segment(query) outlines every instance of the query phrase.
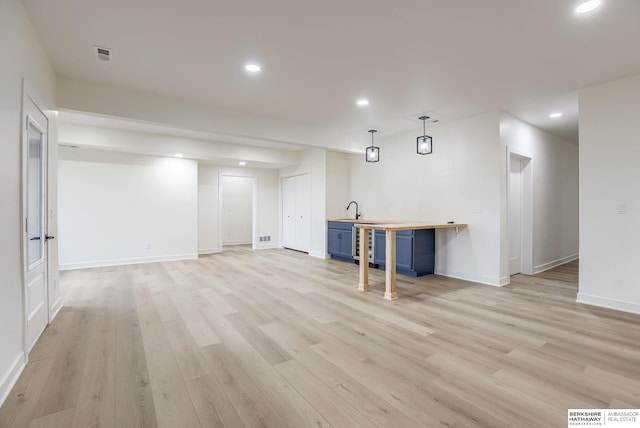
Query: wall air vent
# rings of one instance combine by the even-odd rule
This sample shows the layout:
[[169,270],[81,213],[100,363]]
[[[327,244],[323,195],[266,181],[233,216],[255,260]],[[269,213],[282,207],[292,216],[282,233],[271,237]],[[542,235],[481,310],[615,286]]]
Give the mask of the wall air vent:
[[94,45],[93,47],[97,58],[102,61],[109,62],[110,62],[112,57],[112,53],[111,49],[106,48]]

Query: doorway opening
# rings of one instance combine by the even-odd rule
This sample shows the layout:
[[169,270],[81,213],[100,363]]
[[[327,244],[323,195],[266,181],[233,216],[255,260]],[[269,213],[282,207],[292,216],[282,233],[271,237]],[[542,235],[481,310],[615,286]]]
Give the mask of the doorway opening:
[[255,223],[256,218],[255,211],[256,207],[255,198],[256,193],[255,188],[255,177],[226,174],[221,174],[219,178],[219,247],[223,252],[225,246],[228,247],[234,245],[251,245],[254,250],[256,248],[255,237],[256,224]]
[[532,156],[514,149],[509,149],[508,164],[508,190],[507,201],[509,272],[510,276],[521,273],[529,275],[533,274],[533,215]]

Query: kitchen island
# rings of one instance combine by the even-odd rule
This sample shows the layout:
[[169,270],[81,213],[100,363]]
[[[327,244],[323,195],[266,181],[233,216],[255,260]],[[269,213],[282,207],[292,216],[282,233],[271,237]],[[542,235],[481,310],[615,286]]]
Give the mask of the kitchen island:
[[[409,230],[446,229],[456,229],[456,233],[462,228],[467,227],[467,224],[457,223],[433,224],[435,223],[399,223],[375,222],[369,223],[359,222],[354,224],[360,231],[360,237],[359,241],[360,249],[360,254],[368,254],[369,248],[369,237],[370,231],[375,230],[385,231],[385,291],[384,298],[388,300],[393,300],[397,299],[396,285],[396,233],[399,231]],[[364,262],[359,264],[359,281],[358,290],[365,291],[369,290],[368,276],[369,268],[369,263]],[[428,256],[435,258],[435,252]]]

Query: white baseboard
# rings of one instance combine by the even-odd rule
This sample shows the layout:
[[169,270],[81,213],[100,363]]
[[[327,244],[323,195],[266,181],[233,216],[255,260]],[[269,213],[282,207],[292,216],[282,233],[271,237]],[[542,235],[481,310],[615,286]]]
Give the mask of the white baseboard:
[[206,248],[204,249],[200,249],[198,250],[198,254],[201,255],[214,254],[221,253],[221,249],[219,248]]
[[1,407],[9,395],[12,389],[15,385],[20,375],[23,371],[26,366],[25,356],[24,352],[20,352],[14,362],[9,369],[0,380],[0,405]]
[[579,303],[621,311],[636,314],[640,314],[640,304],[612,299],[597,296],[589,295],[582,293],[578,293],[576,301]]
[[263,243],[258,242],[256,248],[256,250],[268,249],[272,249],[279,248],[277,244],[278,243],[270,242],[261,242]]
[[66,263],[59,266],[59,270],[69,270],[89,268],[114,266],[158,262],[183,260],[198,259],[198,253],[187,253],[189,254],[184,254],[161,256],[148,257],[124,259],[91,261],[87,262],[71,263]]
[[228,241],[222,242],[222,244],[223,246],[228,245],[243,245],[252,244],[252,241],[250,240],[244,240],[240,241]]
[[540,265],[533,268],[533,274],[537,274],[548,270],[562,265],[569,262],[576,260],[580,257],[577,253],[557,260]]
[[62,308],[63,306],[62,301],[63,303],[63,301],[62,297],[59,297],[53,304],[50,308],[50,316],[49,323],[51,323],[55,318]]
[[329,258],[329,255],[326,253],[314,251],[310,251],[309,254],[311,256],[316,258],[327,259]]
[[435,274],[439,275],[463,280],[492,286],[500,287],[508,284],[509,278],[507,277],[493,277],[462,272],[445,269],[439,269],[435,268]]

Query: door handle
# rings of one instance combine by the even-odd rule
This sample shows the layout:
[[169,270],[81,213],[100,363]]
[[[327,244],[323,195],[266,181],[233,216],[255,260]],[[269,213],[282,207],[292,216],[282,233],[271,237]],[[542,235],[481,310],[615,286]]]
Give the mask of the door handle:
[[34,237],[30,238],[30,241],[36,241],[41,240],[41,237]]
[[45,239],[46,241],[50,240],[55,239],[55,236],[45,235]]

